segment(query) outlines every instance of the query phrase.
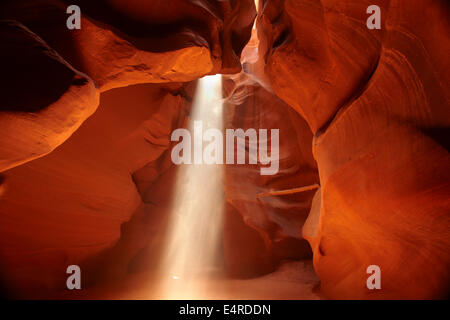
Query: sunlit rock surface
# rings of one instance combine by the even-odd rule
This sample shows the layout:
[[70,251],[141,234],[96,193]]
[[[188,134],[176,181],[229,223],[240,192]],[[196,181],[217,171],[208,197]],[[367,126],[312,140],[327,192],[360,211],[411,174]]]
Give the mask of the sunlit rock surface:
[[[255,10],[252,1],[170,1],[110,0],[106,1],[18,0],[0,4],[0,18],[18,21],[1,23],[3,76],[10,81],[2,89],[0,113],[0,283],[10,297],[158,298],[158,291],[149,291],[158,264],[177,171],[170,158],[170,133],[176,128],[185,127],[195,89],[195,80],[207,74],[230,73],[224,84],[226,128],[280,128],[280,170],[276,176],[261,176],[257,165],[227,165],[224,184],[226,207],[223,235],[225,277],[211,284],[225,290],[204,298],[320,298],[315,289],[319,283],[308,261],[313,253],[314,268],[321,282],[321,292],[328,298],[384,299],[395,298],[444,298],[448,296],[449,270],[450,161],[448,151],[449,121],[449,7],[445,0],[378,1],[382,14],[382,30],[368,30],[366,26],[368,0],[262,0],[255,30],[251,31]],[[66,268],[70,263],[82,266],[84,292],[66,291]],[[66,29],[67,5],[79,4],[82,11],[81,31]],[[380,265],[382,291],[369,291],[366,286],[368,265]],[[107,90],[141,83],[165,83],[130,87]],[[308,191],[294,192],[303,185],[312,187]],[[287,191],[284,195],[271,194],[278,191]]]
[[99,93],[91,79],[72,67],[40,38],[24,26],[16,21],[0,21],[0,36],[2,40],[2,49],[0,53],[0,63],[4,81],[1,91],[0,114],[0,172],[48,154],[66,140],[97,108],[99,97]]
[[[43,0],[33,1],[15,0],[2,3],[0,17],[7,19],[16,19],[41,37],[71,64],[91,77],[102,91],[117,87],[141,83],[191,81],[210,73],[234,73],[240,70],[239,56],[249,38],[255,14],[255,7],[252,0],[224,2],[178,0],[174,1],[82,1]],[[70,5],[78,5],[81,9],[81,30],[67,30],[65,21],[69,16],[65,10]]]
[[[65,289],[66,267],[73,263],[83,267],[83,287],[117,273],[114,269],[120,269],[124,260],[125,268],[129,261],[117,254],[113,263],[91,266],[90,259],[98,255],[98,262],[120,238],[122,225],[145,206],[131,175],[134,170],[159,158],[169,146],[170,132],[184,121],[186,102],[181,96],[171,92],[172,88],[162,88],[157,85],[141,85],[103,94],[101,103],[96,113],[91,117],[60,147],[45,157],[4,172],[1,186],[3,191],[0,203],[0,259],[2,280],[13,296],[24,297],[39,297],[54,296],[56,291]],[[125,252],[132,257],[135,253],[131,250]],[[104,268],[97,274],[100,265]],[[141,223],[143,228],[150,226]],[[146,229],[145,235],[152,230]],[[141,242],[147,238],[142,237]]]
[[[318,165],[321,191],[317,196],[304,234],[313,246],[315,269],[321,279],[323,293],[332,298],[441,298],[447,296],[449,279],[449,190],[450,160],[448,150],[448,132],[450,117],[448,86],[449,82],[449,65],[444,53],[449,51],[449,7],[445,1],[377,1],[382,11],[382,30],[369,30],[366,26],[366,9],[373,1],[321,1],[313,0],[263,1],[264,8],[258,20],[260,49],[266,56],[266,72],[270,79],[274,92],[303,116],[314,133],[313,153]],[[373,292],[366,288],[366,268],[371,264],[379,265],[382,273],[382,290]]]
[[[0,249],[4,281],[17,297],[58,297],[75,298],[109,297],[109,285],[116,296],[147,298],[156,297],[158,293],[153,286],[157,279],[151,277],[159,266],[167,219],[169,215],[177,169],[170,159],[170,134],[174,128],[185,127],[195,85],[191,84],[174,84],[169,86],[143,85],[113,90],[103,94],[99,108],[66,143],[46,157],[4,172],[4,191],[0,203],[0,215],[3,234]],[[312,136],[305,122],[290,108],[271,94],[257,86],[247,89],[254,91],[246,100],[250,110],[268,109],[272,112],[260,113],[229,105],[230,117],[226,123],[231,127],[245,127],[253,121],[264,121],[271,127],[281,127],[282,135],[295,135],[295,141],[282,138],[280,176],[261,179],[257,168],[249,166],[231,166],[228,173],[225,197],[238,211],[227,211],[224,235],[225,256],[224,260],[228,277],[253,278],[278,270],[286,261],[311,258],[311,251],[305,240],[301,238],[301,228],[306,217],[313,193],[265,198],[255,203],[256,194],[274,189],[285,189],[297,186],[297,178],[306,184],[317,183],[318,177],[310,148],[294,148],[298,143],[310,146]],[[318,298],[311,290],[319,284],[309,264],[299,269],[293,265],[288,269],[292,277],[297,269],[299,279],[291,281],[288,286],[279,286],[277,293],[259,289],[278,280],[278,273],[252,282],[235,282],[228,278],[220,277],[212,281],[212,286],[219,286],[214,294],[218,297],[252,296],[264,298]],[[65,291],[66,266],[70,264],[79,264],[83,271],[83,292]],[[136,278],[148,278],[145,295],[138,285],[128,293],[113,289]],[[246,186],[247,193],[236,192],[239,185]],[[252,241],[237,244],[232,242],[253,237]],[[283,113],[273,112],[279,108],[285,108]]]
[[[282,259],[305,259],[311,257],[311,250],[301,235],[301,230],[310,208],[313,191],[283,195],[267,195],[272,191],[289,190],[318,183],[317,168],[311,152],[312,134],[305,121],[291,108],[278,98],[256,83],[250,86],[246,74],[227,80],[226,91],[235,92],[225,104],[225,127],[233,129],[268,129],[268,138],[272,129],[279,129],[279,171],[274,175],[261,176],[260,171],[261,164],[256,165],[248,164],[249,144],[246,140],[246,164],[227,165],[225,184],[226,211],[224,229],[224,245],[227,270],[231,275],[239,277],[252,277],[274,271]],[[266,146],[271,150],[271,140]]]

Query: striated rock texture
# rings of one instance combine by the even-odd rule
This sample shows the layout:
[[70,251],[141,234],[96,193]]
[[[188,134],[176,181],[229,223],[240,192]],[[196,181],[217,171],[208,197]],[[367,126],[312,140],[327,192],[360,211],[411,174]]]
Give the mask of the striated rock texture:
[[[140,223],[143,233],[135,232],[132,244],[137,247],[148,239],[143,236],[155,233],[150,224],[158,217],[156,210],[146,208],[132,177],[132,173],[147,164],[160,159],[169,146],[171,131],[183,123],[189,104],[178,92],[182,86],[173,84],[169,87],[153,84],[117,89],[103,94],[99,108],[64,144],[47,156],[4,172],[0,187],[3,192],[0,199],[0,259],[1,281],[5,288],[11,289],[10,296],[31,298],[54,297],[58,290],[65,291],[66,269],[71,263],[82,266],[82,288],[87,287],[111,275],[126,274],[121,268],[124,262],[126,271],[130,258],[116,255],[113,263],[101,264],[109,249],[115,245],[126,229],[123,224],[144,210],[148,224]],[[125,250],[126,255],[133,256],[133,250]],[[97,257],[97,264],[92,266],[93,257]],[[156,172],[156,178],[163,173]]]
[[[144,272],[153,277],[159,270],[162,252],[166,239],[167,223],[172,213],[172,205],[177,167],[173,163],[170,156],[173,145],[177,143],[169,141],[173,129],[186,127],[193,95],[196,86],[196,82],[181,84],[172,84],[163,90],[164,96],[156,102],[155,108],[151,112],[151,117],[144,122],[145,130],[139,129],[134,131],[120,143],[120,153],[126,156],[127,168],[141,200],[140,205],[120,228],[120,238],[108,248],[82,262],[83,268],[89,272],[86,279],[88,285],[94,286],[104,282],[113,282],[122,277]],[[123,94],[116,90],[111,96],[110,104],[114,97],[119,97]],[[147,87],[135,88],[136,92],[142,92]],[[150,279],[151,285],[157,285],[157,279]]]
[[[95,81],[101,91],[133,84],[144,83],[188,81],[196,79],[206,74],[225,73],[236,73],[241,69],[239,57],[243,48],[250,37],[253,20],[256,14],[253,0],[233,1],[184,0],[164,1],[155,0],[149,1],[138,0],[128,1],[107,0],[97,1],[85,1],[41,0],[35,1],[15,0],[6,2],[0,6],[1,18],[18,20],[40,36],[73,66],[87,74]],[[78,5],[81,10],[81,30],[70,30],[66,28],[66,19],[70,16],[66,12],[68,5]]]
[[[207,74],[240,72],[239,56],[250,36],[252,24],[256,13],[252,0],[219,2],[182,0],[174,1],[86,1],[40,0],[35,1],[13,0],[0,3],[0,19],[19,21],[2,23],[2,40],[6,45],[2,53],[2,69],[9,82],[2,89],[3,100],[0,104],[0,120],[7,133],[2,137],[3,149],[0,154],[0,171],[5,170],[47,154],[67,139],[82,122],[94,112],[98,104],[98,94],[109,89],[142,83],[184,82],[197,79]],[[66,27],[67,7],[74,4],[81,8],[81,30],[70,30]],[[22,23],[22,28],[13,26]],[[10,114],[12,110],[21,112]]]
[[[450,48],[449,30],[450,12],[448,3],[439,0],[375,1],[382,9],[382,30],[369,30],[366,26],[366,9],[374,1],[308,0],[262,0],[257,26],[261,52],[265,58],[265,69],[275,93],[303,116],[314,134],[313,153],[318,165],[321,188],[315,196],[309,218],[303,232],[313,248],[315,269],[321,280],[322,291],[330,298],[384,299],[395,298],[442,298],[448,295],[450,256],[449,214],[450,210],[450,161],[448,149],[448,138],[450,121],[449,92],[449,62],[446,56]],[[381,290],[368,290],[366,268],[374,264],[381,267]]]
[[2,41],[2,49],[0,53],[0,65],[5,80],[2,85],[2,99],[0,103],[0,172],[48,154],[61,144],[96,110],[99,99],[99,93],[93,82],[89,77],[73,68],[41,39],[21,24],[15,21],[0,21],[0,37]]
[[[311,249],[301,235],[301,230],[309,211],[314,190],[300,193],[291,192],[285,195],[275,195],[270,192],[288,190],[318,183],[317,167],[311,153],[312,134],[305,121],[291,108],[278,98],[255,83],[251,84],[245,74],[227,78],[225,85],[225,92],[231,91],[224,107],[224,128],[239,129],[268,129],[268,150],[271,150],[270,129],[279,129],[279,171],[274,176],[260,176],[260,164],[256,165],[249,164],[249,139],[246,140],[246,165],[236,164],[226,166],[225,191],[226,207],[224,227],[224,244],[226,268],[229,275],[242,278],[255,277],[275,270],[282,259],[302,259],[311,258]],[[238,150],[235,144],[235,155]]]
[[[226,107],[224,114],[226,128],[280,129],[280,170],[276,176],[260,176],[258,165],[227,166],[225,181],[226,214],[223,235],[224,260],[229,276],[250,279],[283,268],[284,260],[299,260],[313,256],[314,267],[321,280],[322,291],[328,298],[349,299],[448,298],[450,278],[450,222],[449,93],[450,6],[442,0],[261,0],[256,30],[251,31],[256,9],[252,0],[213,1],[209,0],[109,0],[95,1],[35,0],[10,0],[0,3],[1,66],[6,83],[1,89],[0,116],[0,283],[10,297],[53,298],[59,289],[70,297],[78,293],[65,291],[66,267],[72,263],[83,267],[83,288],[120,280],[134,273],[156,269],[177,169],[170,160],[171,130],[185,126],[197,78],[214,73],[235,73],[225,81]],[[366,8],[375,3],[382,9],[382,30],[368,30]],[[82,12],[81,30],[66,29],[67,5],[78,4]],[[377,264],[381,269],[381,290],[368,290],[366,267]],[[236,282],[254,291],[265,286],[270,275],[248,285]],[[306,289],[310,291],[316,280],[308,272]],[[302,263],[295,262],[288,268],[290,280],[292,270]],[[290,294],[302,286],[289,284]],[[311,296],[303,292],[292,298]],[[273,288],[265,287],[262,297]],[[156,83],[111,89],[144,83]]]
[[[255,12],[254,1],[96,1],[77,1],[39,0],[35,1],[5,1],[0,6],[0,18],[20,21],[5,20],[2,24],[2,40],[7,45],[2,53],[2,69],[9,82],[2,92],[0,119],[2,130],[0,157],[0,171],[6,171],[0,185],[0,217],[2,228],[0,243],[0,260],[4,287],[13,288],[12,297],[51,297],[57,289],[63,289],[66,277],[65,268],[70,263],[83,265],[83,285],[133,272],[146,266],[139,257],[159,243],[157,235],[153,241],[152,231],[160,230],[173,179],[174,171],[167,157],[170,133],[177,127],[182,127],[190,99],[186,92],[187,86],[174,82],[194,80],[207,74],[239,72],[241,68],[239,56],[250,36]],[[119,87],[148,82],[170,82],[166,87],[149,87],[149,93],[144,89],[131,88],[118,94],[103,107],[69,139],[71,135],[97,108],[100,92]],[[82,10],[81,30],[67,30],[66,25],[68,4],[78,4]],[[24,163],[50,153],[67,139],[66,143],[46,157],[29,163]],[[102,100],[108,100],[108,94],[102,94]]]

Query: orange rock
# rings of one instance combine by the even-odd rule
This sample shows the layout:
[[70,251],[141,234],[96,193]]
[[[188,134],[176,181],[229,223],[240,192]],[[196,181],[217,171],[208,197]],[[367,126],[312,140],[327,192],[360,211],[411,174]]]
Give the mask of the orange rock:
[[225,128],[280,129],[279,173],[273,176],[261,176],[259,165],[226,165],[225,194],[227,205],[225,216],[224,242],[225,260],[229,274],[238,277],[253,277],[274,271],[281,260],[288,259],[304,259],[312,256],[308,243],[301,237],[301,230],[307,216],[314,191],[284,195],[260,196],[261,194],[290,189],[313,184],[318,182],[316,165],[311,152],[312,135],[305,121],[293,110],[281,100],[255,83],[251,85],[245,75],[225,81],[226,90],[232,92],[224,106]]
[[[157,220],[165,213],[163,206],[146,207],[131,174],[147,163],[158,162],[165,150],[161,146],[169,147],[170,136],[163,133],[184,120],[185,112],[175,112],[185,109],[188,104],[179,96],[174,96],[161,86],[153,84],[122,88],[102,94],[102,101],[96,113],[92,116],[62,145],[47,156],[3,172],[4,180],[1,185],[5,189],[0,199],[0,262],[1,276],[6,282],[6,288],[14,289],[14,294],[19,297],[53,297],[58,290],[65,290],[66,268],[70,263],[82,266],[82,287],[89,285],[114,275],[116,279],[126,274],[127,266],[137,253],[150,243],[157,243],[157,238],[152,238],[148,228],[155,228]],[[127,222],[138,227],[128,232]],[[149,136],[160,137],[156,144]],[[125,244],[115,245],[122,237]],[[163,170],[154,177],[159,178]]]
[[[449,63],[441,54],[449,50],[450,42],[447,35],[449,11],[445,1],[378,1],[382,11],[382,30],[369,30],[366,26],[366,8],[373,3],[369,1],[356,2],[331,0],[276,1],[267,1],[258,21],[260,49],[267,54],[266,67],[274,92],[301,114],[314,132],[313,153],[318,165],[321,191],[316,194],[309,217],[303,232],[313,248],[315,269],[321,279],[322,290],[328,297],[357,299],[444,298],[448,292],[450,258],[448,248],[450,244],[448,215],[450,211],[448,175],[450,164],[447,138],[450,119],[448,87]],[[381,268],[382,290],[369,290],[366,286],[366,268],[373,263]]]
[[73,1],[69,4],[78,4],[81,9],[81,30],[69,30],[65,27],[68,16],[66,12],[67,4],[61,0],[41,0],[32,2],[20,0],[10,1],[3,5],[1,17],[21,21],[46,41],[62,56],[74,66],[87,74],[94,80],[101,91],[129,85],[142,83],[187,82],[211,73],[234,73],[240,70],[239,56],[250,35],[255,12],[253,0],[240,1],[232,5],[230,2],[190,1],[186,0],[166,1],[95,1]]
[[99,93],[92,80],[72,67],[40,38],[18,22],[10,21],[2,21],[0,25],[1,36],[3,43],[3,49],[0,54],[0,61],[3,73],[7,80],[2,88],[2,99],[0,103],[0,125],[2,132],[0,139],[0,172],[48,154],[70,137],[75,130],[96,110],[99,99]]

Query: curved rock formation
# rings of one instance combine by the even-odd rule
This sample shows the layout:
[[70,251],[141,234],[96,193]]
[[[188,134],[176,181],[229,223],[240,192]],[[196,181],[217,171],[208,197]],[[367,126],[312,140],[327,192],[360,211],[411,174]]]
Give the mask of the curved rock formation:
[[[225,188],[226,208],[224,231],[224,239],[225,261],[228,273],[234,277],[250,278],[258,276],[275,270],[282,259],[305,259],[311,257],[311,250],[301,235],[301,229],[306,219],[311,203],[314,190],[298,193],[293,189],[318,183],[317,167],[311,153],[312,134],[304,120],[288,105],[256,83],[252,85],[246,74],[231,76],[224,87],[234,90],[224,107],[225,127],[232,129],[280,129],[279,164],[279,172],[272,176],[260,176],[260,165],[227,165],[226,170]],[[276,195],[280,191],[287,191],[286,195]],[[246,151],[249,147],[249,141],[246,140]],[[270,140],[268,146],[270,151]]]
[[0,21],[0,35],[3,45],[0,55],[0,62],[5,81],[2,88],[2,99],[0,103],[0,125],[2,132],[0,139],[0,172],[48,154],[61,144],[96,110],[99,99],[99,93],[93,82],[89,77],[73,68],[40,38],[18,22],[12,21]]
[[[239,56],[249,37],[255,13],[255,8],[252,0],[215,2],[205,0],[197,1],[186,0],[168,1],[82,1],[42,0],[32,1],[7,1],[1,8],[1,17],[20,21],[40,36],[73,66],[89,75],[96,83],[101,91],[133,84],[144,83],[188,81],[197,79],[207,74],[240,72]],[[67,6],[76,4],[81,8],[81,30],[70,30],[66,28],[66,20],[69,16],[66,12]]]
[[[6,84],[1,88],[0,117],[0,282],[11,298],[86,297],[90,293],[65,290],[66,266],[78,263],[83,269],[82,287],[94,290],[109,282],[113,285],[151,278],[159,260],[176,177],[176,167],[170,159],[172,130],[186,126],[197,79],[207,74],[232,73],[224,78],[226,128],[280,129],[280,168],[276,176],[261,176],[257,165],[228,165],[224,183],[226,206],[223,234],[224,263],[229,276],[254,280],[230,280],[230,287],[257,290],[269,283],[280,289],[277,279],[295,279],[285,287],[292,298],[315,297],[311,292],[317,280],[308,270],[310,263],[287,261],[313,258],[314,268],[321,281],[321,290],[328,298],[349,299],[447,298],[450,279],[450,225],[449,88],[450,10],[445,0],[378,0],[382,16],[381,30],[369,30],[366,25],[368,0],[261,0],[256,26],[252,31],[255,9],[253,1],[171,0],[107,0],[95,1],[35,0],[8,0],[0,4],[0,34],[3,45],[0,60]],[[74,4],[81,6],[81,30],[66,29],[67,5]],[[366,284],[370,264],[381,268],[381,290],[370,290]],[[267,287],[251,297],[278,296]],[[293,274],[298,266],[304,284]],[[138,296],[131,290],[116,296]],[[148,297],[144,291],[141,284],[139,298]],[[132,278],[141,271],[148,276]],[[294,293],[299,287],[310,291]]]
[[[124,88],[102,94],[102,101],[97,111],[61,146],[47,156],[4,172],[4,189],[0,203],[0,259],[1,279],[11,291],[12,297],[55,297],[55,292],[65,289],[66,269],[69,264],[81,265],[83,272],[83,287],[99,282],[110,275],[121,276],[126,274],[127,265],[138,250],[125,250],[126,256],[121,257],[121,250],[114,258],[114,263],[102,264],[103,258],[121,237],[127,239],[122,233],[127,229],[124,224],[146,207],[131,176],[134,170],[159,159],[169,147],[171,130],[183,123],[188,103],[179,95],[170,93],[174,88],[165,88],[158,85],[142,85]],[[138,247],[148,239],[152,226],[140,220],[141,234],[134,229],[133,247]],[[151,223],[158,218],[157,207],[148,205],[145,211],[146,220]],[[96,266],[91,264],[92,257],[98,257]],[[128,109],[128,105],[134,106],[132,112]]]
[[[104,1],[99,2],[83,1],[75,2],[82,7],[82,29],[69,31],[66,26],[68,2],[53,0],[36,1],[8,1],[1,4],[1,18],[18,20],[28,27],[17,26],[7,22],[2,36],[11,46],[4,51],[3,63],[10,63],[4,70],[11,75],[10,92],[5,98],[0,117],[7,129],[1,155],[6,160],[1,169],[5,170],[44,155],[66,140],[97,107],[99,92],[113,88],[140,83],[186,81],[196,79],[208,73],[240,71],[239,56],[249,37],[255,13],[253,0],[214,3],[209,1],[145,2],[145,7],[152,10],[141,10],[139,1],[130,2]],[[144,113],[154,115],[139,125],[143,110],[133,110],[114,121],[103,111],[97,114],[73,138],[48,157],[6,172],[2,186],[1,217],[6,220],[13,211],[13,220],[1,225],[6,227],[1,245],[2,277],[18,296],[44,296],[63,286],[65,273],[62,267],[68,263],[86,263],[89,271],[86,280],[103,278],[96,272],[98,265],[91,266],[88,258],[98,256],[100,260],[108,262],[103,257],[120,237],[119,226],[137,212],[129,224],[139,220],[139,211],[144,207],[129,175],[161,157],[169,147],[169,136],[177,122],[174,117],[185,117],[182,85],[172,84],[167,89],[172,93],[156,103],[160,110],[148,109]],[[106,273],[123,275],[133,257],[146,239],[145,234],[139,242],[130,242],[135,251],[127,251],[122,264],[116,263],[118,274],[113,270]],[[21,203],[16,192],[28,183],[29,202]],[[18,59],[28,50],[32,58],[30,67]],[[102,126],[114,128],[118,131],[98,136]],[[81,175],[95,181],[89,186],[78,179]],[[26,87],[30,92],[16,99],[17,91]],[[127,244],[127,227],[123,227],[123,241]],[[115,258],[115,263],[122,252],[119,242]],[[47,187],[39,188],[40,181],[47,179]],[[133,123],[134,132],[128,132],[127,124]],[[151,183],[142,169],[145,185]],[[140,182],[138,173],[136,180],[139,190],[143,192]],[[89,74],[90,78],[78,72],[72,66]],[[129,101],[122,100],[125,112]],[[157,172],[151,179],[159,178],[162,172]],[[96,229],[99,233],[93,238],[91,232]],[[65,191],[64,186],[71,186],[72,191]],[[99,212],[109,212],[100,219]],[[37,38],[27,27],[44,39]],[[95,138],[88,138],[89,131]],[[21,77],[26,83],[19,84]],[[41,274],[40,279],[32,274]]]
[[[184,81],[193,80],[210,73],[236,72],[240,70],[239,56],[250,35],[255,9],[252,1],[213,3],[206,1],[149,2],[135,1],[126,3],[117,1],[75,1],[82,9],[82,29],[70,31],[66,26],[68,2],[56,0],[41,0],[37,1],[6,1],[0,5],[0,18],[17,20],[38,34],[40,38],[26,28],[21,32],[10,22],[3,23],[2,37],[8,45],[2,55],[3,70],[9,79],[0,110],[34,112],[31,116],[25,113],[2,113],[2,128],[9,128],[3,138],[4,148],[0,161],[0,171],[47,154],[67,139],[82,122],[94,112],[98,102],[98,93],[95,86],[101,91],[133,84]],[[30,66],[15,58],[28,48],[35,47],[28,54]],[[30,92],[25,95],[19,93],[24,87]],[[24,133],[19,141],[19,131]],[[35,112],[51,105],[39,113]],[[87,76],[75,70],[82,70]]]
[[[369,1],[263,0],[262,11],[258,19],[260,50],[266,54],[266,69],[274,91],[305,118],[314,133],[313,154],[318,164],[321,190],[316,196],[304,234],[313,246],[315,269],[321,279],[323,292],[331,298],[437,298],[447,296],[449,276],[449,175],[450,161],[446,139],[450,122],[448,60],[443,55],[450,47],[448,34],[449,8],[445,1],[378,1],[383,17],[381,30],[369,30],[366,26],[366,8],[373,3]],[[380,265],[382,276],[382,290],[371,291],[366,286],[367,275],[366,268],[370,265]]]

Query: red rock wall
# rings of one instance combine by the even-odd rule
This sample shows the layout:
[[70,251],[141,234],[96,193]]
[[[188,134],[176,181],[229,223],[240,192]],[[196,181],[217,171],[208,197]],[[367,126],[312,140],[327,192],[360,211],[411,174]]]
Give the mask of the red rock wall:
[[[250,47],[243,48],[250,37],[255,12],[252,0],[238,1],[74,1],[82,7],[82,30],[70,31],[65,28],[67,2],[62,0],[6,1],[0,5],[0,28],[4,48],[0,54],[0,62],[7,85],[3,87],[0,105],[0,232],[0,269],[4,287],[13,289],[12,297],[47,297],[64,288],[67,264],[80,264],[86,272],[85,284],[91,285],[154,268],[176,171],[168,156],[171,130],[184,125],[194,88],[192,81],[207,74],[240,72],[242,61],[249,76],[231,76],[225,86],[226,95],[237,80],[238,90],[228,101],[225,108],[226,128],[280,128],[280,173],[273,177],[261,177],[256,166],[228,166],[225,185],[227,207],[224,231],[225,264],[231,277],[253,277],[273,271],[282,260],[310,258],[309,240],[322,291],[329,298],[375,299],[400,298],[442,298],[448,296],[449,270],[450,161],[448,151],[449,121],[449,7],[445,0],[379,0],[261,0],[259,14]],[[381,267],[382,291],[368,291],[366,267],[375,264]],[[382,30],[368,30],[366,8],[375,3],[382,9]],[[321,184],[317,191],[262,197],[258,194],[316,184]],[[148,85],[105,91],[139,83],[164,83],[168,85]]]
[[[160,2],[75,1],[82,9],[81,30],[67,30],[66,25],[68,2],[55,0],[7,1],[0,5],[0,19],[9,19],[1,24],[2,39],[7,45],[2,52],[2,69],[9,82],[0,105],[0,122],[6,132],[0,139],[0,171],[4,171],[1,188],[0,216],[4,232],[0,246],[1,263],[6,285],[20,296],[45,296],[64,286],[65,265],[81,263],[87,268],[86,283],[110,276],[123,275],[147,239],[145,226],[153,227],[139,218],[149,211],[164,211],[164,204],[150,201],[167,202],[171,184],[169,163],[166,158],[171,130],[183,125],[188,107],[183,86],[174,82],[194,80],[207,74],[240,72],[239,56],[248,39],[255,15],[255,8],[252,0],[227,2],[195,1]],[[119,87],[148,82],[171,82],[164,94],[154,88],[145,95],[144,90],[128,89],[116,96],[116,101],[109,101],[70,139],[75,130],[97,109],[100,92]],[[103,272],[99,271],[114,256],[115,267]],[[51,153],[48,157],[16,168],[11,168]],[[126,220],[132,231],[126,226],[119,228]],[[66,139],[70,140],[55,151]],[[48,183],[41,188],[43,179]],[[123,241],[115,245],[121,236]]]
[[[76,1],[69,4],[78,4],[82,9],[81,30],[69,30],[66,25],[68,3],[61,0],[44,0],[32,1],[20,0],[3,2],[0,6],[0,15],[2,34],[6,45],[1,55],[5,76],[9,81],[9,87],[5,88],[5,98],[1,103],[0,111],[34,111],[37,118],[31,120],[19,113],[0,113],[3,128],[8,127],[11,135],[4,137],[5,150],[0,159],[0,171],[7,169],[47,154],[67,139],[97,107],[99,93],[113,88],[142,83],[163,83],[195,80],[207,74],[240,72],[239,56],[250,35],[256,8],[251,0],[214,3],[207,1],[194,2],[183,0],[174,2],[156,1],[146,2],[147,10],[141,10],[143,2],[95,1]],[[19,147],[10,142],[16,142],[18,131],[25,126],[32,127]],[[35,112],[48,105],[52,107],[45,112]],[[27,95],[21,94],[25,86],[29,89]],[[48,84],[44,91],[43,84]]]
[[[281,1],[263,1],[264,8],[258,18],[260,49],[266,56],[265,70],[271,80],[272,90],[304,117],[314,133],[313,153],[318,165],[321,189],[316,198],[304,235],[313,247],[315,269],[321,279],[323,292],[331,298],[441,298],[447,296],[449,279],[449,174],[450,162],[447,138],[450,119],[449,96],[449,65],[444,53],[449,51],[449,7],[445,1],[376,1],[382,11],[382,30],[369,30],[366,26],[366,9],[374,1],[343,1],[327,0]],[[379,265],[382,273],[382,291],[369,291],[366,286],[366,268],[371,264]]]
[[96,110],[99,99],[99,93],[92,79],[70,66],[57,52],[52,49],[38,36],[21,24],[13,21],[0,21],[0,33],[3,45],[0,55],[0,62],[5,80],[2,86],[2,101],[0,105],[0,126],[3,130],[0,139],[0,172],[48,154],[61,144]]
[[[317,168],[311,152],[312,134],[305,121],[291,108],[275,96],[257,84],[243,84],[246,76],[242,75],[233,79],[225,86],[234,89],[234,94],[224,105],[225,129],[267,129],[269,139],[271,129],[280,129],[279,172],[272,176],[261,176],[260,171],[261,164],[227,165],[226,170],[225,189],[226,207],[224,233],[225,260],[228,273],[235,277],[253,277],[274,271],[282,259],[303,259],[311,257],[311,250],[301,235],[301,230],[310,208],[313,191],[279,196],[269,196],[259,197],[259,195],[272,191],[286,190],[318,183]],[[237,106],[235,99],[241,95]],[[270,151],[270,140],[267,147]],[[249,163],[247,151],[246,158]],[[248,151],[248,139],[246,143]]]
[[[172,1],[83,1],[43,0],[33,1],[19,0],[2,3],[0,18],[18,20],[40,36],[53,48],[76,68],[87,74],[94,80],[101,91],[132,84],[142,83],[191,81],[210,73],[234,73],[240,71],[239,55],[250,36],[250,32],[255,14],[255,8],[252,0],[224,2],[176,0]],[[70,5],[77,5],[81,8],[82,26],[80,30],[67,30],[66,25],[66,8]]]
[[[159,159],[169,147],[171,131],[183,124],[188,104],[184,98],[157,85],[143,85],[110,91],[104,94],[97,112],[91,117],[59,148],[47,156],[4,172],[4,190],[0,203],[0,261],[3,279],[18,297],[37,297],[54,296],[56,289],[65,289],[66,267],[71,264],[83,265],[83,286],[97,282],[111,274],[117,275],[123,259],[118,255],[110,266],[99,264],[93,267],[89,260],[98,255],[101,262],[105,251],[115,245],[122,235],[123,224],[129,221],[135,212],[139,213],[145,206],[131,175],[146,164]],[[100,274],[95,270],[104,267]]]

